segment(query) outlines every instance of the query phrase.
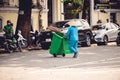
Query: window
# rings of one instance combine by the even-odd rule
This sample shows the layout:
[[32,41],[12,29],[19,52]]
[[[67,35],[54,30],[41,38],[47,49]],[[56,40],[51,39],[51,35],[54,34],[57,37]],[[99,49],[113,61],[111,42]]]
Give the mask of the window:
[[110,13],[110,18],[111,22],[115,23],[116,19],[116,13]]
[[2,0],[6,3],[9,3],[9,0]]
[[8,5],[13,6],[15,5],[15,0],[0,0],[0,6],[10,6]]
[[115,24],[111,24],[112,29],[117,29],[117,26]]
[[9,0],[2,0],[3,2],[4,7],[5,5],[9,5]]
[[9,5],[11,6],[15,6],[15,4],[14,0],[9,0]]
[[0,6],[3,6],[3,0],[0,0]]
[[0,32],[2,32],[2,19],[0,17]]

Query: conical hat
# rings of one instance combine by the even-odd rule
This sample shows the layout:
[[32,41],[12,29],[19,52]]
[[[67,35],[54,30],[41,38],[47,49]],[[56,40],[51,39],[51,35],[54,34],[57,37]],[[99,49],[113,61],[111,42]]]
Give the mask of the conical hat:
[[80,21],[72,20],[71,21],[70,20],[68,24],[71,26],[77,26],[81,25]]

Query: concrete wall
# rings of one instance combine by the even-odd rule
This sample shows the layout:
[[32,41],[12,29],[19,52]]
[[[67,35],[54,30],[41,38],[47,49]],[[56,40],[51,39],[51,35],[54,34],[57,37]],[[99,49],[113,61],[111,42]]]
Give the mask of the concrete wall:
[[[0,19],[1,17],[3,21],[2,26],[3,28],[6,24],[6,21],[9,20],[11,20],[12,24],[13,22],[13,27],[14,31],[15,31],[17,23],[18,15],[18,13],[13,13],[15,12],[5,13],[7,12],[3,13],[0,13]],[[31,17],[32,21],[33,30],[36,31],[34,30],[39,30],[39,16],[38,18],[39,13],[32,13]],[[42,22],[43,20],[42,25],[45,27],[43,28],[47,27],[47,18],[45,14],[43,14],[42,17]]]

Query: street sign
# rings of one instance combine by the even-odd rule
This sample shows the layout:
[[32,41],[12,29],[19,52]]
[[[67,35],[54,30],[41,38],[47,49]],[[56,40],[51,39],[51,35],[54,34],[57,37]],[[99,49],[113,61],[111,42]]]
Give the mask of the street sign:
[[110,4],[110,9],[120,9],[120,0],[111,0],[109,4]]
[[95,8],[96,9],[109,9],[109,0],[94,0]]
[[94,4],[95,7],[93,8],[98,9],[120,9],[120,0],[94,0],[94,1],[95,6]]

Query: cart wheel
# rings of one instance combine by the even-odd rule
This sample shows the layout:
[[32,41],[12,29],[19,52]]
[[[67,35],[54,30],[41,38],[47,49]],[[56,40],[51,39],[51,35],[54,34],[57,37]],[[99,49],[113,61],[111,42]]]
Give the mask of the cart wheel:
[[57,57],[57,55],[55,54],[52,55],[55,57]]
[[65,57],[65,54],[61,55],[64,57]]

